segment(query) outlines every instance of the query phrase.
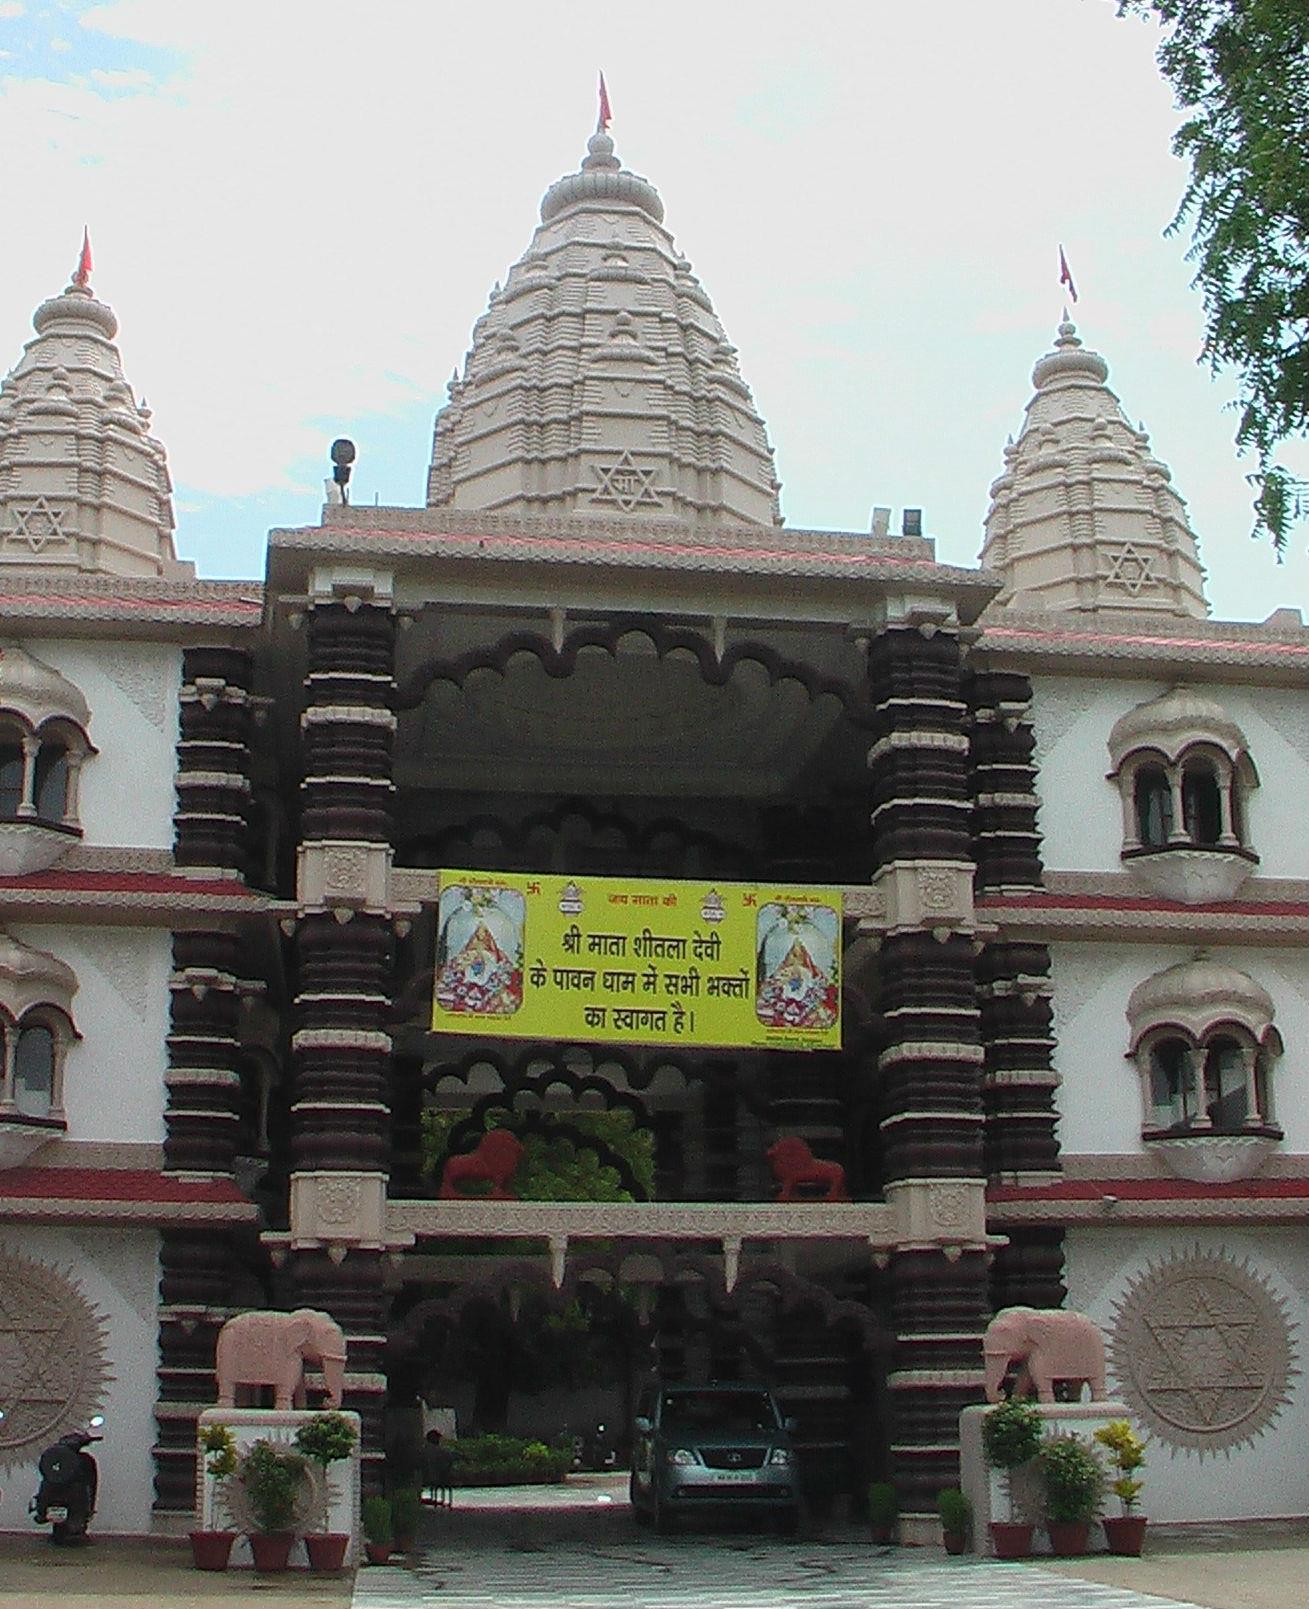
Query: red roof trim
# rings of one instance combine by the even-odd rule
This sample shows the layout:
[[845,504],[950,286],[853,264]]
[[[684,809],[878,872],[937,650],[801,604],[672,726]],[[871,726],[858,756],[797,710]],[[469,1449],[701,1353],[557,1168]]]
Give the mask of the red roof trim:
[[[671,554],[748,560],[767,559],[796,563],[812,560],[857,568],[898,567],[950,572],[958,569],[922,555],[902,557],[881,551],[874,553],[846,553],[807,547],[783,548],[705,543],[640,541],[623,538],[598,539],[581,536],[554,536],[534,533],[506,534],[417,531],[329,526],[315,529],[335,538],[348,533],[373,543],[381,540],[477,543],[479,549],[502,547],[546,550],[585,551],[603,555],[617,551],[656,557]],[[976,576],[976,585],[989,585],[986,576]]]
[[0,1199],[46,1199],[54,1205],[72,1201],[195,1205],[199,1204],[246,1205],[247,1201],[233,1181],[225,1179],[205,1180],[183,1179],[146,1170],[123,1169],[55,1168],[19,1167],[0,1172]]
[[191,894],[232,898],[253,898],[258,896],[243,883],[234,879],[197,879],[169,873],[139,872],[98,872],[70,870],[51,870],[15,877],[0,877],[0,889],[27,890],[43,890],[72,893],[123,892],[170,894]]
[[990,1203],[1098,1201],[1110,1195],[1123,1202],[1181,1200],[1192,1201],[1309,1199],[1309,1178],[1276,1177],[1264,1179],[1250,1179],[1218,1184],[1205,1184],[1177,1178],[1070,1180],[1037,1186],[1003,1185],[988,1187],[986,1199]]
[[141,598],[107,595],[100,593],[74,593],[58,591],[43,597],[28,593],[0,594],[0,604],[21,607],[44,604],[54,608],[72,603],[97,608],[108,614],[138,612],[152,615],[185,613],[196,616],[218,613],[227,613],[256,620],[262,618],[263,604],[201,596],[193,598]]
[[1232,915],[1309,917],[1309,901],[1270,900],[1266,901],[1217,901],[1196,905],[1160,898],[1132,898],[1115,895],[1063,894],[1041,891],[1034,891],[1030,894],[995,894],[982,896],[977,901],[977,909],[1042,909],[1099,910],[1129,914],[1136,912],[1194,913],[1198,911]]
[[1111,643],[1137,647],[1157,646],[1201,650],[1222,649],[1258,655],[1280,655],[1292,658],[1309,658],[1309,646],[1270,641],[1229,638],[1201,638],[1082,632],[1064,630],[1043,632],[1039,630],[987,625],[984,632],[983,647],[995,639],[1005,639],[1017,643],[1028,642],[1039,645],[1073,643]]

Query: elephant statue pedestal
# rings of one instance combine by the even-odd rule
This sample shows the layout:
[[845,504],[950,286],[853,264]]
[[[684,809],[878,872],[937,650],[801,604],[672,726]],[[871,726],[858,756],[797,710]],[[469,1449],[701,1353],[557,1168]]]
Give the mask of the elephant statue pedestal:
[[[983,1451],[982,1423],[991,1406],[966,1407],[960,1415],[961,1487],[972,1508],[972,1551],[982,1556],[992,1556],[990,1521],[1012,1518],[1037,1525],[1032,1551],[1047,1554],[1050,1547],[1043,1528],[1041,1492],[1034,1467],[1024,1466],[1012,1472],[1012,1515],[1010,1505],[1010,1477],[988,1464]],[[1114,1419],[1132,1419],[1131,1409],[1119,1400],[1076,1403],[1038,1403],[1034,1405],[1045,1423],[1045,1436],[1071,1432],[1089,1440],[1097,1429]],[[1093,1527],[1092,1537],[1101,1547],[1104,1542],[1097,1527]]]
[[[355,1447],[349,1458],[332,1463],[325,1472],[311,1462],[292,1525],[297,1539],[291,1557],[291,1567],[307,1565],[303,1537],[306,1532],[326,1530],[350,1536],[345,1565],[359,1563],[360,1509],[360,1422],[358,1414],[344,1413],[355,1429]],[[206,1472],[204,1456],[197,1459],[196,1529],[208,1528],[210,1514],[216,1513],[219,1527],[242,1533],[231,1554],[231,1568],[252,1568],[253,1561],[248,1540],[250,1518],[243,1490],[236,1475],[217,1481]],[[291,1447],[300,1426],[318,1415],[304,1409],[267,1409],[211,1407],[200,1413],[196,1432],[211,1424],[222,1424],[233,1433],[239,1459],[259,1439]]]

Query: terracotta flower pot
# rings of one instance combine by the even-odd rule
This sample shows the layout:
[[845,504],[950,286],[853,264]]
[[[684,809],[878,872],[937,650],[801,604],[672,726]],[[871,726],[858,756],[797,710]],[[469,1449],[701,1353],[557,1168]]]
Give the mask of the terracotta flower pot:
[[290,1553],[295,1540],[294,1532],[257,1533],[250,1534],[249,1538],[255,1570],[266,1574],[288,1570]]
[[1148,1521],[1146,1517],[1128,1514],[1102,1519],[1102,1524],[1105,1534],[1109,1552],[1118,1555],[1136,1557],[1140,1556]]
[[365,1552],[369,1563],[373,1565],[384,1565],[389,1563],[393,1550],[393,1543],[382,1543],[369,1541],[365,1543]]
[[1071,1557],[1083,1555],[1088,1551],[1090,1522],[1068,1522],[1046,1521],[1046,1527],[1053,1555],[1061,1557]]
[[1023,1559],[1031,1556],[1034,1524],[1010,1521],[992,1521],[989,1526],[994,1552],[997,1559]]
[[204,1530],[188,1532],[193,1554],[193,1564],[196,1569],[210,1571],[223,1571],[228,1567],[231,1551],[239,1533],[232,1531],[212,1531]]
[[349,1533],[309,1533],[304,1537],[310,1568],[315,1571],[334,1572],[342,1569],[350,1540]]
[[943,1543],[946,1553],[952,1555],[961,1555],[966,1551],[967,1543],[967,1534],[963,1531],[943,1530]]

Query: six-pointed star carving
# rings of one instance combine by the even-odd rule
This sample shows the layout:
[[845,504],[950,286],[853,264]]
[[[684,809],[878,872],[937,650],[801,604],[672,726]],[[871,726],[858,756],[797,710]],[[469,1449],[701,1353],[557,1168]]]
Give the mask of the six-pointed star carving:
[[1155,555],[1140,553],[1130,541],[1119,550],[1108,554],[1110,568],[1105,579],[1105,586],[1121,586],[1133,597],[1137,596],[1145,586],[1156,584],[1157,578],[1154,573]]
[[624,450],[614,464],[596,466],[599,485],[592,495],[592,501],[598,503],[613,503],[627,513],[642,504],[660,507],[660,497],[653,487],[654,467],[644,468],[635,463],[629,450]]
[[63,526],[67,511],[52,506],[43,495],[27,505],[13,505],[13,523],[10,534],[14,539],[25,542],[34,553],[39,553],[48,543],[62,543],[67,539]]
[[1183,1283],[1165,1310],[1145,1317],[1143,1322],[1158,1350],[1161,1367],[1147,1385],[1153,1397],[1184,1404],[1189,1422],[1198,1426],[1224,1423],[1250,1409],[1252,1396],[1257,1400],[1267,1387],[1267,1373],[1259,1356],[1257,1316],[1231,1292],[1199,1279]]

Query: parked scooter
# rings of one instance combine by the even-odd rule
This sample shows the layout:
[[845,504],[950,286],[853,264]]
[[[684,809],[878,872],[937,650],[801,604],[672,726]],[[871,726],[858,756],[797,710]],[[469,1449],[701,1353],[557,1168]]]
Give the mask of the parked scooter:
[[573,1471],[602,1472],[613,1471],[618,1467],[619,1453],[615,1438],[604,1423],[600,1422],[581,1435],[573,1436]]
[[38,1461],[40,1484],[31,1506],[35,1524],[52,1524],[51,1542],[59,1547],[83,1541],[95,1510],[98,1488],[98,1472],[96,1460],[85,1448],[102,1439],[99,1432],[104,1422],[102,1416],[95,1416],[85,1431],[69,1432],[43,1451]]

